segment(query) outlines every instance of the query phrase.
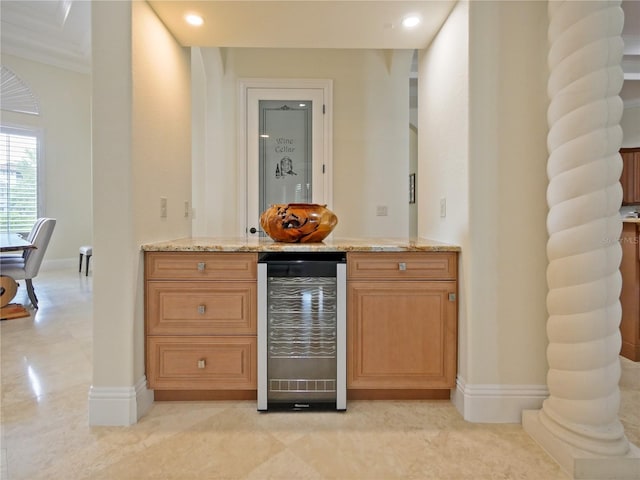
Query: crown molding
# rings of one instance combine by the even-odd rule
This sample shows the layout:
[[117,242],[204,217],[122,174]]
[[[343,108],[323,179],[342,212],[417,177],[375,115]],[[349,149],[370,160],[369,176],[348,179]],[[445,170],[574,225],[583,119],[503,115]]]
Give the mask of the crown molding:
[[15,56],[61,68],[83,73],[91,73],[91,49],[90,2],[63,0],[56,0],[47,2],[1,2],[1,30],[1,53]]

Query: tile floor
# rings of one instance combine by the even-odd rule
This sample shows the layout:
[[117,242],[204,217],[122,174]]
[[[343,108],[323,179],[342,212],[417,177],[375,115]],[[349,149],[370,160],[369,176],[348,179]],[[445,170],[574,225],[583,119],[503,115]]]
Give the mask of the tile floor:
[[[550,480],[567,478],[554,463],[517,424],[476,424],[465,422],[449,401],[351,401],[347,413],[256,413],[254,402],[157,402],[139,423],[130,427],[89,427],[88,422],[88,392],[91,381],[91,278],[72,272],[43,272],[34,283],[41,307],[33,317],[1,322],[1,478],[9,480],[30,479],[96,479],[123,480],[160,479],[444,479],[519,479]],[[621,417],[630,441],[640,445],[640,364],[623,360]],[[29,302],[23,292],[19,292],[16,301]]]

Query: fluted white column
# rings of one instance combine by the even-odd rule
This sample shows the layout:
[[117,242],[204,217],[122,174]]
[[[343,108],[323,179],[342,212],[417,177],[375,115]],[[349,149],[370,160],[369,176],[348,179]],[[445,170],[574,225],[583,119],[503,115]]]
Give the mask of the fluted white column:
[[[640,458],[628,441],[618,418],[621,338],[619,333],[621,276],[619,272],[621,248],[618,242],[622,227],[619,210],[623,196],[619,180],[623,164],[618,153],[622,140],[621,119],[623,107],[619,94],[623,81],[621,65],[623,46],[621,35],[624,19],[619,1],[550,1],[549,6],[550,74],[548,89],[551,102],[548,111],[549,184],[547,195],[549,210],[547,225],[549,234],[547,279],[549,290],[547,301],[549,316],[547,324],[549,370],[547,380],[550,395],[539,412],[526,412],[525,427],[575,478],[610,478],[614,464],[624,467],[614,478],[640,478]],[[589,458],[590,474],[583,477],[586,463],[578,463]]]

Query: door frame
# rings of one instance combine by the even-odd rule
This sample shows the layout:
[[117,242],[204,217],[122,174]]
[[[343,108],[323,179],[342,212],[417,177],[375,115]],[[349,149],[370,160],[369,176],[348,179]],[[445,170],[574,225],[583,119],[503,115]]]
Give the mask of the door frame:
[[249,180],[248,167],[249,163],[248,110],[250,106],[249,97],[251,91],[260,90],[271,90],[275,93],[288,90],[322,90],[324,102],[323,127],[323,146],[322,144],[324,172],[322,180],[324,192],[323,201],[331,210],[333,199],[333,146],[332,130],[333,126],[332,107],[332,99],[333,81],[329,79],[294,79],[272,78],[239,78],[238,83],[239,111],[238,120],[238,171],[237,194],[239,236],[248,238],[248,200]]

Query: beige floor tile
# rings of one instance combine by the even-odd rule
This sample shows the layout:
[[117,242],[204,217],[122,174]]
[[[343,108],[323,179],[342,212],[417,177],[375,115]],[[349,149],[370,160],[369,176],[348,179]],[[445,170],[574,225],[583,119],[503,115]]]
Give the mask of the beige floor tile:
[[[568,478],[518,425],[484,425],[465,422],[449,401],[350,401],[347,412],[258,413],[254,402],[157,402],[137,424],[129,427],[88,427],[88,393],[91,382],[91,278],[72,272],[43,272],[35,284],[41,307],[32,317],[1,322],[1,394],[0,477],[4,480],[83,480],[175,480],[242,479],[316,480],[323,479],[364,480],[418,479],[422,480],[501,479],[552,480]],[[622,406],[620,416],[630,440],[640,445],[640,364],[622,359]],[[25,292],[19,292],[17,300],[28,303]]]

